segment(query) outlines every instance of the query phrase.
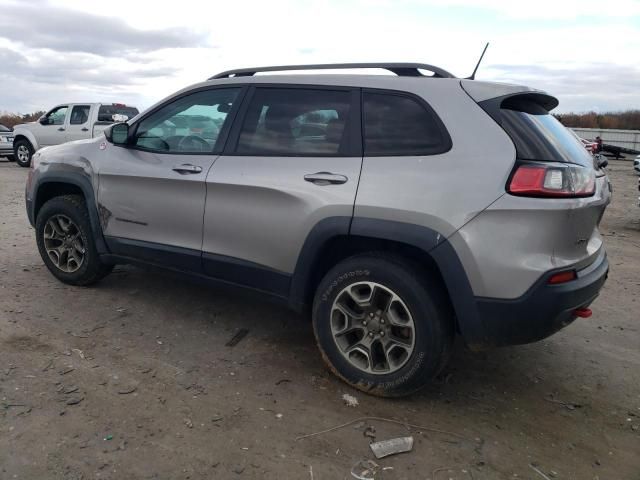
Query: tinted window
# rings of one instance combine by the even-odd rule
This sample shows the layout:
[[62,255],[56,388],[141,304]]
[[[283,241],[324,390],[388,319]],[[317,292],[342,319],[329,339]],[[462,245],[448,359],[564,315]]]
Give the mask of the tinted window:
[[111,122],[117,121],[120,122],[129,120],[136,116],[139,112],[136,108],[120,104],[113,104],[109,105],[100,105],[98,113],[98,121]]
[[87,122],[89,117],[90,106],[86,105],[79,106],[73,106],[72,110],[69,123],[72,125],[81,125]]
[[575,163],[587,166],[593,166],[593,159],[577,137],[569,131],[543,107],[529,100],[521,99],[516,98],[507,100],[502,104],[501,119],[502,126],[509,135],[514,143],[518,158],[524,160],[531,160],[554,161]]
[[246,114],[240,135],[236,152],[243,155],[275,155],[290,156],[344,155],[348,148],[348,120],[350,109],[350,92],[305,89],[257,88]]
[[216,146],[220,132],[240,90],[239,88],[226,88],[198,92],[182,97],[163,107],[140,122],[137,128],[134,144],[144,149],[168,152],[194,153],[213,152]]
[[450,148],[450,140],[441,123],[434,114],[414,99],[405,96],[365,92],[363,96],[364,122],[364,155],[427,155],[445,152]]

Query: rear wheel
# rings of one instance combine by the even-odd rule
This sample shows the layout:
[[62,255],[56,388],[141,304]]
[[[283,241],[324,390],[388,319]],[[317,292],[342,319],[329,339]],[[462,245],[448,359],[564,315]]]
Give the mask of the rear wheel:
[[16,162],[19,165],[26,168],[30,166],[32,157],[34,150],[32,146],[28,140],[22,139],[14,142],[14,154]]
[[352,257],[336,265],[322,280],[317,290],[313,307],[313,322],[316,339],[324,359],[337,375],[356,388],[380,396],[402,396],[422,388],[440,372],[448,360],[454,335],[452,314],[445,294],[440,286],[426,273],[412,266],[402,258],[380,254],[367,254]]
[[42,258],[47,267],[54,276],[65,283],[73,285],[88,285],[96,282],[111,272],[114,266],[105,264],[101,261],[97,252],[86,205],[82,197],[75,195],[68,195],[54,198],[45,203],[38,213],[36,223],[36,238],[39,251]]

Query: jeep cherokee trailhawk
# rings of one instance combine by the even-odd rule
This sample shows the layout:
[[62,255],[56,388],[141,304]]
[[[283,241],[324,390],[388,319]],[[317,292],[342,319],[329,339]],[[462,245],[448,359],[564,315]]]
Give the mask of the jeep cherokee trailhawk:
[[[553,96],[527,87],[460,79],[433,65],[395,63],[274,67],[228,71],[178,92],[125,123],[112,125],[102,137],[41,149],[34,154],[26,192],[27,210],[42,258],[52,274],[65,283],[85,286],[102,278],[118,263],[146,263],[260,291],[310,315],[321,354],[334,372],[351,385],[378,395],[399,396],[419,389],[446,365],[456,331],[472,349],[534,342],[591,313],[588,307],[604,284],[609,266],[597,226],[610,199],[609,180],[578,140],[549,113],[558,103]],[[385,68],[396,75],[354,74],[263,74],[274,70],[306,70]]]

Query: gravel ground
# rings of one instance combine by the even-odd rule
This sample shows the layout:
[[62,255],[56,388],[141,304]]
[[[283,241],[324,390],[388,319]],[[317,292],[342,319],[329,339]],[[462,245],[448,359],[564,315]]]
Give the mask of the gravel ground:
[[[329,479],[350,479],[354,463],[373,458],[365,432],[374,432],[377,440],[407,435],[415,436],[413,451],[378,461],[381,469],[375,479],[604,479],[640,479],[640,208],[636,207],[637,183],[630,162],[612,161],[610,171],[615,197],[602,222],[612,273],[588,320],[579,320],[550,339],[530,345],[474,354],[457,344],[452,362],[434,386],[409,398],[396,400],[377,399],[353,390],[334,378],[326,369],[315,346],[309,322],[284,309],[238,292],[210,289],[175,276],[119,266],[113,274],[92,288],[69,287],[56,281],[43,266],[24,210],[23,193],[26,170],[0,159],[0,479]],[[417,428],[374,420],[359,421],[336,431],[296,441],[297,437],[367,416],[382,417],[422,426]],[[225,345],[241,327],[250,331],[234,348]],[[346,393],[356,396],[359,406],[347,407],[341,397]]]

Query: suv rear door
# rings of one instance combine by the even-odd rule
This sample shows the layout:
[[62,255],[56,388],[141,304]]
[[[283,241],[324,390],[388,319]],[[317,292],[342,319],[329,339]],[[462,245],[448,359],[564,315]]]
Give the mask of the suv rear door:
[[224,154],[219,157],[207,177],[207,195],[204,218],[203,261],[205,273],[215,277],[283,295],[287,293],[289,277],[294,270],[300,251],[311,229],[321,221],[330,217],[342,217],[347,227],[352,214],[362,161],[360,131],[359,90],[352,88],[280,85],[252,85],[241,109],[239,120],[235,123]]

